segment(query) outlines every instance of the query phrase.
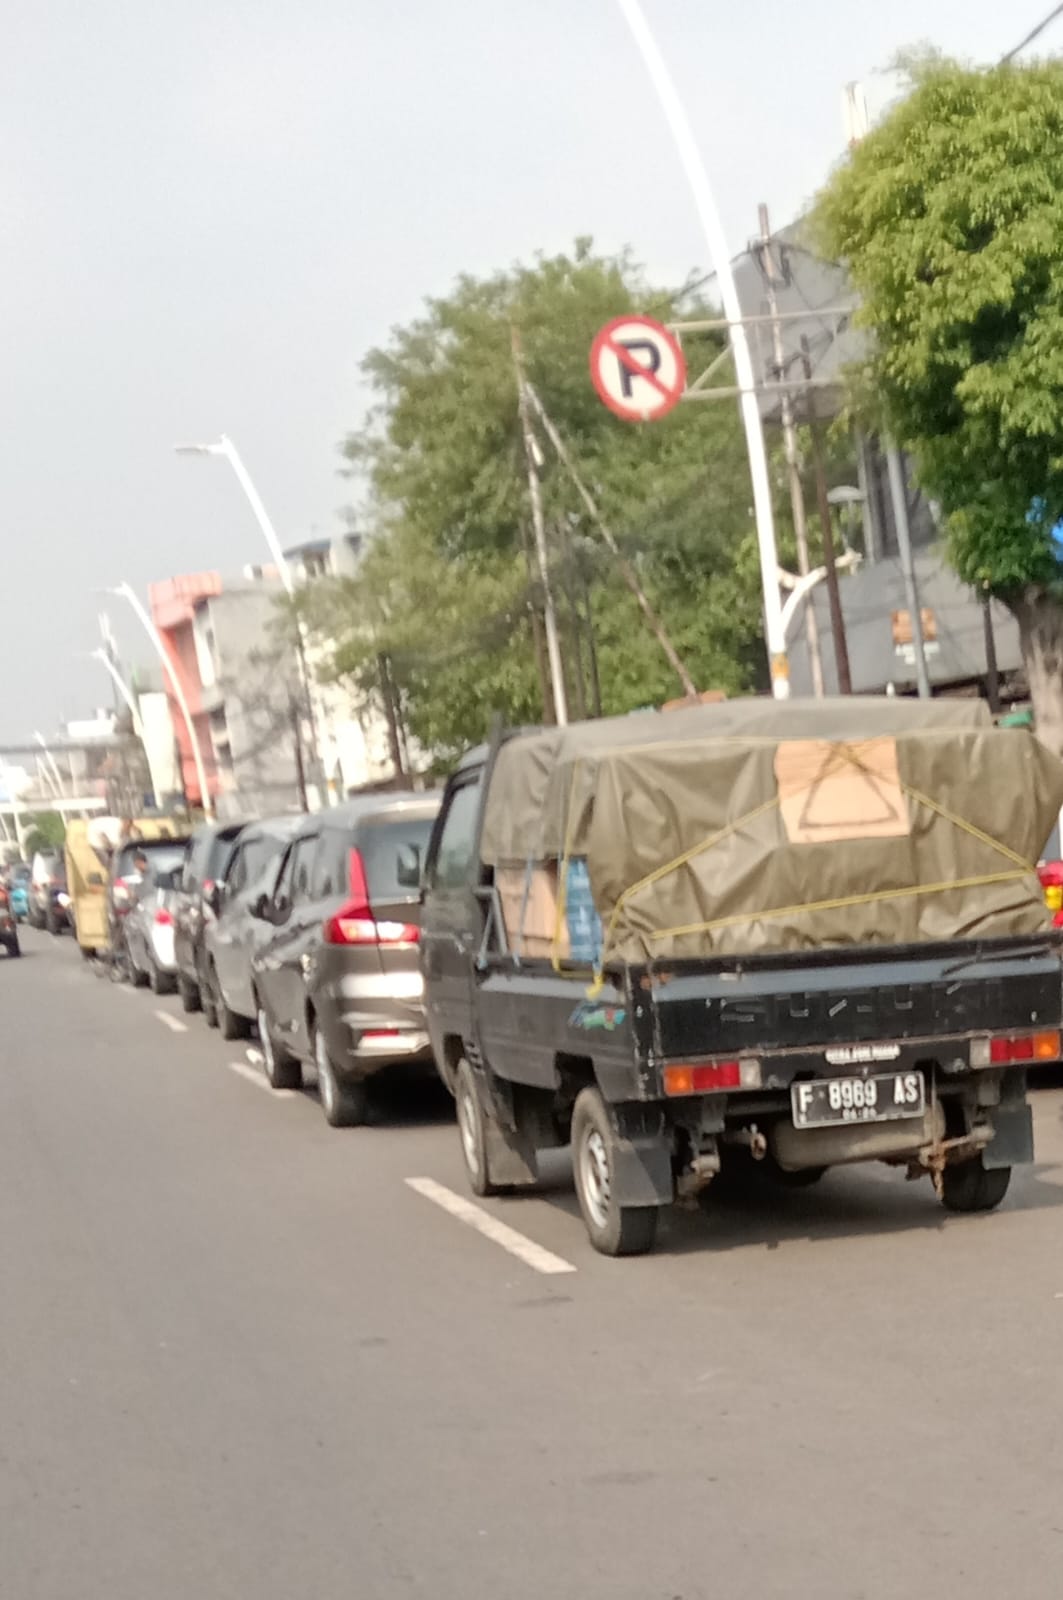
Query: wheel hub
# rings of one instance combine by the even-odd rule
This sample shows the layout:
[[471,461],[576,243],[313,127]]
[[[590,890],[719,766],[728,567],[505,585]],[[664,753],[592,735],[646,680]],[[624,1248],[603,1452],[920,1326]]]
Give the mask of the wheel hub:
[[608,1219],[611,1197],[611,1176],[608,1155],[605,1142],[597,1128],[592,1128],[584,1139],[580,1155],[580,1171],[581,1187],[588,1210],[596,1227],[604,1228]]

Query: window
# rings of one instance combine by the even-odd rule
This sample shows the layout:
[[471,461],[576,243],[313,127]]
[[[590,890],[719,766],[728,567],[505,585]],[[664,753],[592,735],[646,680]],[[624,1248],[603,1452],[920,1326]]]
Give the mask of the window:
[[237,848],[231,860],[225,877],[226,889],[231,896],[240,892],[247,882],[247,855],[245,849]]
[[349,858],[351,839],[347,833],[339,830],[326,828],[318,838],[311,876],[311,898],[316,901],[346,896],[349,889]]
[[318,835],[299,838],[293,846],[292,890],[291,897],[293,904],[306,903],[310,898],[311,865],[318,843]]
[[446,807],[432,874],[433,887],[446,889],[463,887],[467,884],[476,841],[475,837],[479,806],[480,786],[478,779],[466,783],[452,792]]
[[292,845],[289,849],[282,863],[273,893],[272,900],[277,907],[290,906],[292,902],[292,889],[296,846]]
[[417,899],[423,867],[434,820],[432,815],[373,819],[368,821],[359,835],[359,845],[364,862],[370,896],[374,902],[412,901]]

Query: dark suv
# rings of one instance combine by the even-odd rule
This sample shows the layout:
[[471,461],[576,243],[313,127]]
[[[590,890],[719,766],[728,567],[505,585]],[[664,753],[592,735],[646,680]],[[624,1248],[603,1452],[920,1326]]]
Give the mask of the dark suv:
[[315,1066],[324,1115],[332,1127],[364,1121],[368,1107],[367,1083],[373,1076],[402,1065],[432,1066],[433,1060],[426,1027],[419,961],[421,869],[439,802],[438,795],[367,796],[305,819],[289,844],[271,893],[262,895],[252,910],[270,929],[251,959],[259,1032],[267,1073],[275,1089],[299,1086],[304,1061]]
[[190,838],[174,910],[175,950],[178,986],[184,1012],[195,1012],[202,1009],[207,975],[205,937],[207,927],[217,914],[222,885],[237,842],[245,822],[205,824],[194,830]]

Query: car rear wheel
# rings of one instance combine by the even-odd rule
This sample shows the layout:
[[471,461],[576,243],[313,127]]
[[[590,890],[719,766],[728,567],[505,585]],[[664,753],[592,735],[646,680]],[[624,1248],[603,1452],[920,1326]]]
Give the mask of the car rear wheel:
[[227,1041],[246,1039],[250,1032],[250,1025],[246,1018],[230,1009],[219,984],[215,992],[218,1025],[222,1038]]
[[202,999],[198,983],[180,974],[178,981],[178,986],[182,1009],[188,1015],[202,1010]]
[[293,1090],[302,1087],[302,1064],[281,1044],[275,1042],[267,1013],[260,1001],[257,1014],[257,1024],[266,1076],[272,1088],[276,1090]]
[[129,962],[129,970],[131,983],[134,988],[144,988],[148,986],[150,981],[150,974],[140,969],[130,957]]
[[367,1120],[369,1108],[368,1094],[364,1084],[345,1081],[337,1076],[323,1032],[318,1028],[314,1034],[314,1056],[322,1109],[329,1126],[336,1128],[363,1124]]
[[172,993],[175,987],[175,980],[173,975],[160,969],[157,964],[153,961],[150,968],[149,979],[152,992],[157,995],[164,995]]
[[616,1256],[646,1253],[653,1248],[657,1231],[659,1208],[621,1206],[615,1193],[615,1153],[616,1137],[606,1104],[597,1088],[588,1086],[580,1092],[575,1104],[572,1121],[572,1153],[577,1196],[592,1245],[602,1254]]

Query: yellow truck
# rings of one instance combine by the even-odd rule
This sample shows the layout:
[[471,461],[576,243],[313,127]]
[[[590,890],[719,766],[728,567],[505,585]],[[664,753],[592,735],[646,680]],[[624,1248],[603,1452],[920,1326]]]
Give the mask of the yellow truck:
[[73,819],[67,824],[65,844],[66,871],[75,935],[83,957],[89,959],[110,949],[109,886],[111,857],[120,845],[132,839],[181,838],[186,826],[182,821],[164,817],[129,819],[104,817],[87,820]]

